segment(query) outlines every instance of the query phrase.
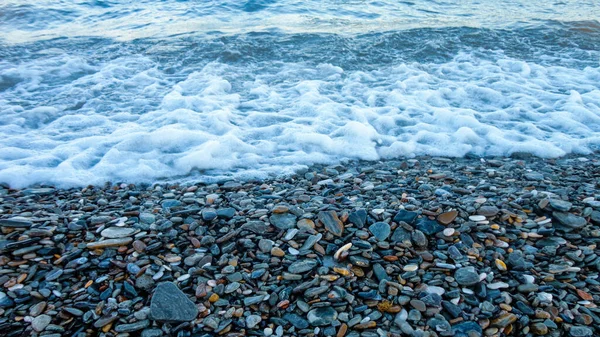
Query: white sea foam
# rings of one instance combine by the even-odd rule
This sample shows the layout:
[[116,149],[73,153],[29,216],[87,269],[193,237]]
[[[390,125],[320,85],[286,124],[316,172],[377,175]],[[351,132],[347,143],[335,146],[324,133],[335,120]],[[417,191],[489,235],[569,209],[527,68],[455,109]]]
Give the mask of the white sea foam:
[[509,155],[515,152],[527,152],[543,157],[556,157],[571,153],[585,154],[600,147],[600,67],[588,67],[584,69],[530,63],[502,56],[494,60],[482,59],[471,53],[463,53],[446,63],[414,63],[400,64],[369,71],[347,70],[342,65],[269,62],[254,68],[212,62],[182,76],[163,73],[151,59],[140,56],[95,63],[58,52],[47,57],[18,64],[0,63],[0,79],[17,83],[0,94],[0,181],[18,187],[39,183],[50,183],[62,186],[100,184],[106,181],[151,182],[163,179],[198,179],[226,175],[247,178],[289,173],[312,163],[338,163],[344,160],[373,160],[424,155],[460,157],[468,153],[479,155]]

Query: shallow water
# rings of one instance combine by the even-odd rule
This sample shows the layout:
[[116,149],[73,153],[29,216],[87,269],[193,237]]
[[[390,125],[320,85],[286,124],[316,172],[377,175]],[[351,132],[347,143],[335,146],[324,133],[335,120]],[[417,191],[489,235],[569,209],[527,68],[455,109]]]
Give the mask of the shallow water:
[[494,5],[487,1],[232,1],[226,2],[142,1],[131,4],[124,1],[46,1],[30,2],[9,0],[0,3],[0,181],[19,187],[42,182],[67,186],[113,181],[144,182],[193,179],[208,180],[231,176],[253,178],[284,174],[313,163],[337,163],[351,159],[372,160],[420,155],[452,156],[477,155],[507,155],[522,151],[545,157],[590,153],[600,147],[600,5],[591,1],[512,1]]

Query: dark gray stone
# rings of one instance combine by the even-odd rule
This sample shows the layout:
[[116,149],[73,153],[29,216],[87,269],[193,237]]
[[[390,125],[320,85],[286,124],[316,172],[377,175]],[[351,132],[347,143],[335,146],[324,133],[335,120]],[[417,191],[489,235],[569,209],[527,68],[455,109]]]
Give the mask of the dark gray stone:
[[440,232],[444,230],[445,227],[442,226],[436,221],[423,218],[417,223],[416,228],[421,231],[425,234],[430,236]]
[[157,286],[151,301],[150,312],[151,318],[158,321],[183,322],[194,320],[198,314],[198,310],[195,305],[174,283],[168,282],[164,282]]
[[328,231],[337,236],[341,236],[343,233],[343,228],[344,230],[343,223],[339,219],[335,211],[321,211],[318,215],[318,219],[324,226]]
[[408,224],[413,224],[416,219],[418,215],[418,213],[404,210],[401,210],[394,216],[393,221],[397,223],[398,223],[402,221]]
[[398,242],[410,242],[411,235],[409,231],[402,227],[398,227],[394,232],[391,237],[391,241],[395,243]]
[[348,218],[349,222],[353,224],[357,227],[359,228],[363,228],[366,222],[367,214],[367,213],[364,209],[360,209],[358,210],[350,213]]
[[305,319],[298,315],[294,313],[287,313],[283,316],[283,320],[284,319],[294,326],[295,328],[300,329],[305,329],[309,327],[309,322]]
[[499,213],[499,209],[497,207],[493,206],[482,206],[478,209],[477,214],[482,215],[488,217],[492,217],[498,214]]
[[313,326],[326,326],[332,324],[337,318],[338,312],[333,308],[329,306],[314,309],[308,312],[307,318],[309,323]]
[[593,332],[590,328],[583,326],[572,326],[570,330],[569,331],[570,336],[575,337],[589,337],[593,336]]
[[416,230],[411,234],[412,240],[417,247],[426,247],[428,244],[428,240],[424,233],[423,232],[419,230]]
[[453,326],[452,327],[452,331],[455,335],[455,337],[462,337],[481,336],[483,331],[479,324],[473,321],[465,321],[467,322],[462,322]]
[[318,263],[317,260],[311,259],[307,259],[303,260],[297,261],[293,263],[288,267],[288,271],[291,273],[296,274],[307,272],[311,270],[316,267]]
[[281,230],[285,230],[290,229],[296,227],[296,216],[290,213],[283,213],[281,214],[275,214],[271,215],[269,219],[271,223],[272,224],[276,227]]
[[29,228],[32,226],[32,222],[28,221],[24,219],[0,219],[0,227],[15,228]]
[[570,202],[559,199],[551,199],[550,198],[549,203],[552,207],[554,209],[557,211],[563,212],[567,212],[571,209],[572,205]]
[[373,267],[373,271],[375,275],[379,281],[386,280],[390,280],[390,279],[387,273],[383,267],[382,268],[381,264],[374,264]]
[[143,320],[141,321],[140,321],[128,324],[121,324],[116,326],[115,329],[116,332],[121,333],[131,332],[141,330],[149,326],[151,321],[147,320]]
[[571,213],[561,212],[553,212],[553,217],[561,224],[565,226],[570,230],[575,229],[579,229],[585,226],[587,222],[585,218],[577,216]]
[[390,225],[384,222],[377,222],[369,226],[369,230],[377,240],[381,241],[385,241],[389,236],[391,232],[391,228]]
[[479,283],[479,275],[470,268],[466,267],[467,268],[461,268],[456,270],[454,277],[457,282],[458,283],[463,286],[472,286],[478,283]]

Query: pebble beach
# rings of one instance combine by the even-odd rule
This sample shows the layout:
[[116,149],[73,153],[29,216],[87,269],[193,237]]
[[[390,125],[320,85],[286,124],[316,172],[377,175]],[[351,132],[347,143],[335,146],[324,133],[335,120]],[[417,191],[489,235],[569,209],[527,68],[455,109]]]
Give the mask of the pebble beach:
[[61,190],[44,185],[21,189],[0,186],[0,336],[144,336],[334,336],[338,337],[429,336],[557,336],[588,337],[600,335],[600,295],[598,243],[600,238],[600,156],[595,155],[542,159],[526,155],[500,158],[440,158],[430,157],[372,162],[352,162],[331,166],[312,166],[289,177],[256,181],[225,181],[213,184],[178,184],[132,185],[118,183]]

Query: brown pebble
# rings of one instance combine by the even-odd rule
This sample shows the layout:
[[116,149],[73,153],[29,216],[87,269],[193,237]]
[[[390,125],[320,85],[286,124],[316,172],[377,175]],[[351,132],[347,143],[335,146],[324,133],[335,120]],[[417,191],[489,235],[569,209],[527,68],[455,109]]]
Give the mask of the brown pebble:
[[355,329],[359,330],[363,330],[373,328],[375,328],[377,324],[376,323],[375,321],[370,321],[362,324],[358,324],[353,327]]
[[215,293],[213,293],[209,298],[209,302],[213,303],[217,301],[218,299],[219,301],[219,295]]
[[135,240],[132,244],[133,247],[136,252],[140,253],[146,250],[146,244],[143,242],[139,240]]
[[577,289],[577,293],[583,300],[592,301],[593,301],[593,296],[584,291],[580,289]]
[[272,211],[275,214],[279,214],[286,213],[290,210],[289,209],[287,206],[279,205],[277,206],[275,206]]
[[205,297],[207,294],[207,287],[205,283],[200,283],[197,287],[195,292],[195,296],[198,298]]
[[343,323],[340,327],[336,335],[336,337],[341,337],[345,336],[347,331],[348,327],[346,323]]
[[195,247],[193,248],[199,248],[201,247],[201,243],[200,242],[197,238],[193,237],[191,237],[190,240],[191,244]]
[[437,216],[437,221],[445,225],[447,225],[453,222],[458,215],[458,211],[451,211],[449,212],[443,213]]
[[285,256],[285,253],[281,248],[277,247],[273,247],[271,250],[271,255],[278,257],[282,257]]

